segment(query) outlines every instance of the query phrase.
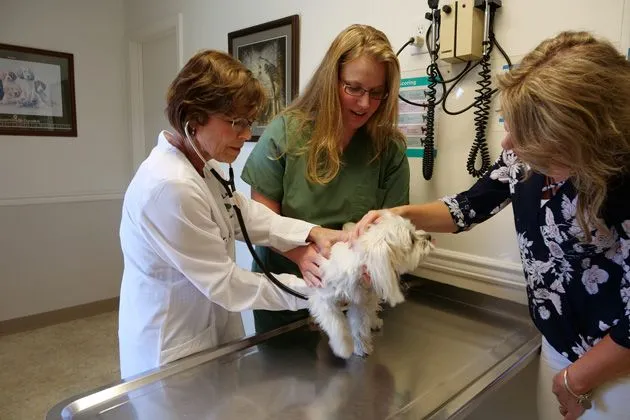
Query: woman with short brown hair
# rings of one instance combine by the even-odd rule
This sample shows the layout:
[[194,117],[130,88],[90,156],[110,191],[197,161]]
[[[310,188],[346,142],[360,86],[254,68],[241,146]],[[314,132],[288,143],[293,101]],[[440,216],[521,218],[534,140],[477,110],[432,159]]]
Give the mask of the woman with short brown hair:
[[[324,256],[334,242],[344,237],[340,232],[321,228],[312,224],[280,216],[234,191],[229,193],[218,162],[231,163],[237,158],[244,143],[251,135],[250,127],[265,100],[261,85],[242,64],[227,54],[216,51],[202,51],[191,58],[168,88],[166,112],[174,132],[160,132],[157,145],[138,169],[125,194],[120,231],[124,268],[120,298],[119,329],[121,376],[126,378],[241,336],[243,331],[239,312],[247,309],[294,310],[305,308],[307,303],[282,291],[260,275],[242,269],[235,264],[235,239],[244,239],[233,208],[239,207],[252,242],[286,251],[313,241]],[[304,293],[305,282],[294,275],[278,274],[280,281]],[[319,280],[312,277],[311,286]]]

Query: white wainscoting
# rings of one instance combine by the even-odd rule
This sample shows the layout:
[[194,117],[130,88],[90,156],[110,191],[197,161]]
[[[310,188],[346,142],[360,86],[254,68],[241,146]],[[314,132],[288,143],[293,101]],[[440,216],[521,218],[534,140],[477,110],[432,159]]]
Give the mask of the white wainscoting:
[[452,251],[438,248],[431,255],[413,274],[417,276],[494,296],[524,304],[527,303],[525,288],[525,280],[521,264],[478,256],[471,254]]
[[28,205],[49,204],[62,203],[85,202],[99,201],[116,200],[122,200],[124,197],[124,191],[95,191],[73,194],[67,194],[61,195],[57,194],[53,195],[40,195],[13,197],[0,197],[0,206],[11,206]]

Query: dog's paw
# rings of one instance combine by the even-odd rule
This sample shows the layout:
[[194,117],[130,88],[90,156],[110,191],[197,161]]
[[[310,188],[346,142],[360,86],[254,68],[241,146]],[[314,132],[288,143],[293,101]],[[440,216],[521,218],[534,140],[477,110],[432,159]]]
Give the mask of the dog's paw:
[[383,325],[383,320],[376,316],[371,319],[371,324],[370,326],[372,330],[377,331],[382,329]]
[[360,340],[356,340],[354,344],[354,354],[361,357],[364,357],[372,353],[373,349],[373,345],[371,339],[367,338],[366,339]]

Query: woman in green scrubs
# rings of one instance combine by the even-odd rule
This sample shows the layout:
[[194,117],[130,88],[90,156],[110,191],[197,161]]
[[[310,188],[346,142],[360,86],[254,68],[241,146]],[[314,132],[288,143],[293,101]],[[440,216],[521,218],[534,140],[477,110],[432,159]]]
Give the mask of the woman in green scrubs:
[[[347,222],[356,222],[370,210],[409,204],[409,166],[405,151],[405,139],[397,128],[400,70],[398,61],[386,36],[380,31],[366,25],[351,25],[336,37],[303,94],[267,126],[245,165],[241,178],[252,187],[252,197],[282,215],[296,218],[338,230]],[[292,273],[302,277],[308,282],[317,283],[319,275],[318,265],[319,255],[315,247],[302,247],[283,254],[267,248],[256,248],[269,271]],[[307,311],[260,311],[253,311],[257,333],[265,332],[309,315]],[[254,271],[262,271],[254,264]]]

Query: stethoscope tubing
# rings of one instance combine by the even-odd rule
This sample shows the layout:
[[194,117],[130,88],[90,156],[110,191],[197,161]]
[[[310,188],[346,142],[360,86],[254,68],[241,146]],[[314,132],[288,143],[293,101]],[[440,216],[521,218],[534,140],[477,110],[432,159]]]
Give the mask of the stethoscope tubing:
[[[235,185],[233,168],[229,164],[229,180],[225,180],[214,168],[210,169],[211,173],[224,188],[230,200],[238,221],[244,239],[248,249],[254,260],[261,269],[266,277],[276,286],[285,292],[290,294],[300,299],[307,300],[307,296],[292,289],[281,282],[269,271],[256,252],[251,241],[240,209],[233,195],[236,190]],[[201,155],[194,143],[189,133],[188,128],[189,123],[187,121],[184,126],[185,135],[188,141],[191,145],[198,156],[203,160]]]

